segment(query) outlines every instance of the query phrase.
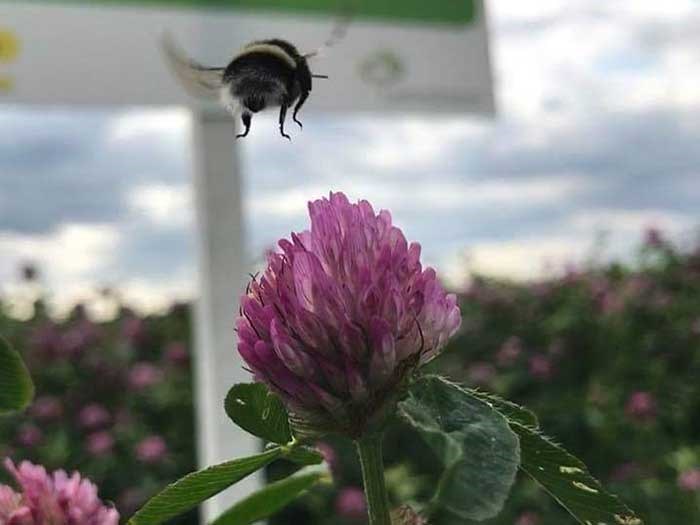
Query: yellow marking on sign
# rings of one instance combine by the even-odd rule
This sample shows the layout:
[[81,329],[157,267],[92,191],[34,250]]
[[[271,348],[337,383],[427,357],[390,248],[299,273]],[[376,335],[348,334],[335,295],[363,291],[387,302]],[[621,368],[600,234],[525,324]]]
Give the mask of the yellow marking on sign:
[[8,63],[14,61],[18,56],[20,49],[19,41],[15,34],[8,30],[0,28],[0,63]]
[[3,94],[11,92],[14,86],[13,78],[6,76],[0,75],[0,94]]

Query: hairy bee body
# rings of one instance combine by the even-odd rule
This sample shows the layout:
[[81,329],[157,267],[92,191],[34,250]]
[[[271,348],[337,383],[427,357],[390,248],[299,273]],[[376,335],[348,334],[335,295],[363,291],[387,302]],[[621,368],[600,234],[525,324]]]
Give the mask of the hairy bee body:
[[301,126],[296,117],[299,110],[308,97],[312,87],[312,77],[306,58],[299,53],[295,46],[281,39],[271,39],[249,43],[230,63],[223,72],[222,99],[228,102],[238,101],[243,109],[241,117],[246,129],[240,136],[246,136],[250,126],[251,115],[269,107],[280,107],[280,133],[288,138],[284,131],[284,121],[287,109],[296,102],[292,119]]
[[293,120],[301,127],[301,123],[297,118],[297,114],[309,96],[312,88],[312,77],[327,78],[321,75],[313,75],[308,67],[307,56],[300,54],[295,46],[283,39],[273,39],[250,42],[236,55],[225,68],[203,66],[185,57],[168,38],[164,42],[166,54],[174,71],[188,91],[198,96],[218,96],[222,104],[234,115],[240,114],[245,130],[236,137],[243,137],[248,134],[253,114],[271,107],[280,107],[279,127],[282,137],[291,138],[284,131],[284,124],[288,108],[293,107]]

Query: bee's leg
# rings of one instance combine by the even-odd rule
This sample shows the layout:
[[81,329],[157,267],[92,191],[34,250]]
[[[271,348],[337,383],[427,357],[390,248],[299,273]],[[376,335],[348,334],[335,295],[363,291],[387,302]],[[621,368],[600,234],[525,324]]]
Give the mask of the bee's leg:
[[236,134],[236,138],[241,138],[247,136],[249,132],[251,124],[251,121],[252,117],[250,113],[246,112],[244,112],[241,116],[241,118],[245,128],[244,132],[237,135]]
[[304,128],[301,122],[297,119],[297,114],[307,99],[309,95],[309,92],[303,91],[294,109],[293,116],[293,120],[298,124],[300,128]]
[[280,108],[279,121],[279,127],[281,135],[291,141],[291,137],[284,132],[284,123],[286,118],[286,114],[288,107],[285,103],[283,103]]

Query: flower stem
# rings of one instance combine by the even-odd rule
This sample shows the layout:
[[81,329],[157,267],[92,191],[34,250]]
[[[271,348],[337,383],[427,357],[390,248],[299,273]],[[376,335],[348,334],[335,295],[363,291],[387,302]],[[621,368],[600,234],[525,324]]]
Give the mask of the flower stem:
[[365,491],[368,507],[369,525],[391,525],[389,503],[385,483],[382,453],[382,434],[368,434],[356,441],[357,448],[362,470]]

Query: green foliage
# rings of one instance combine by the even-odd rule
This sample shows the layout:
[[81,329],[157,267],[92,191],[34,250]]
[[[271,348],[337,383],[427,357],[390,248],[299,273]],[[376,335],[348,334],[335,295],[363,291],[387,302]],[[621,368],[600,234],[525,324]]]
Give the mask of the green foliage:
[[493,394],[476,389],[464,388],[468,393],[490,405],[500,413],[507,418],[510,423],[515,422],[528,427],[537,428],[538,422],[536,415],[528,409]]
[[260,454],[230,461],[192,473],[170,485],[145,504],[129,521],[129,525],[157,525],[198,505],[278,458],[284,453],[280,447],[275,447]]
[[[30,372],[36,388],[36,397],[27,410],[0,418],[0,460],[8,455],[17,461],[25,459],[44,465],[48,469],[76,469],[99,485],[101,498],[113,502],[123,517],[128,517],[146,500],[167,484],[196,469],[192,385],[189,348],[190,330],[189,308],[178,304],[169,311],[145,317],[125,309],[120,309],[114,319],[102,322],[90,321],[80,307],[63,319],[49,319],[41,304],[37,302],[34,315],[27,319],[19,320],[8,315],[0,297],[0,331],[22,357]],[[195,524],[199,520],[195,511],[174,519],[173,524]],[[0,467],[0,483],[10,482],[8,474]],[[106,295],[105,301],[117,302]]]
[[11,348],[9,344],[0,336],[0,414],[24,409],[31,401],[34,395],[34,387],[31,378],[27,369],[18,353]]
[[437,515],[432,518],[434,523],[461,523],[465,520],[482,520],[496,516],[501,510],[515,478],[520,459],[517,436],[510,430],[507,420],[491,406],[458,386],[436,376],[428,376],[413,385],[407,398],[399,404],[401,413],[418,431],[431,447],[445,469],[430,507]]
[[311,447],[297,444],[291,447],[285,457],[285,459],[298,465],[317,465],[323,462],[323,456],[315,449]]
[[283,444],[290,442],[292,438],[286,410],[278,397],[271,392],[265,385],[258,383],[234,385],[229,391],[225,401],[225,410],[229,417],[239,426],[253,435],[274,443]]
[[590,475],[587,468],[582,462],[533,428],[529,428],[516,422],[511,422],[511,427],[519,435],[521,451],[521,467],[527,474],[541,485],[582,524],[594,523],[596,524],[641,525],[641,520],[614,496],[608,493],[595,478]]
[[247,525],[269,517],[290,503],[306,491],[323,480],[328,480],[329,475],[325,470],[311,469],[270,484],[262,489],[237,503],[214,521],[211,525]]

